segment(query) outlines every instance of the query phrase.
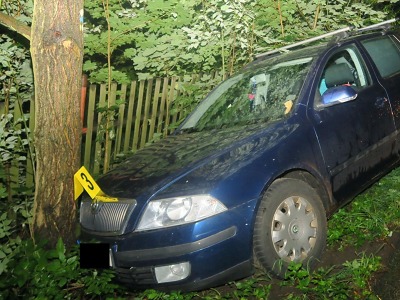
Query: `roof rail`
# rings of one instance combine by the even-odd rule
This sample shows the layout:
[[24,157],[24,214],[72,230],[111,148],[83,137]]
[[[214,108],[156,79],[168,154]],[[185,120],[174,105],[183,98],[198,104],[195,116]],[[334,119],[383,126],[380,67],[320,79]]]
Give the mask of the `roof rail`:
[[345,32],[352,31],[359,32],[371,30],[384,29],[388,28],[389,24],[393,23],[399,20],[400,18],[398,17],[392,19],[375,24],[366,27],[355,29],[355,27],[354,26],[350,26],[337,30],[330,32],[298,42],[272,50],[271,50],[267,52],[256,55],[255,58],[258,58],[272,54],[285,51],[292,48],[319,40],[332,36],[338,35]]
[[385,29],[390,27],[389,24],[393,23],[399,20],[400,18],[398,17],[385,21],[375,24],[361,28],[359,28],[355,31],[360,32],[367,31],[377,29]]

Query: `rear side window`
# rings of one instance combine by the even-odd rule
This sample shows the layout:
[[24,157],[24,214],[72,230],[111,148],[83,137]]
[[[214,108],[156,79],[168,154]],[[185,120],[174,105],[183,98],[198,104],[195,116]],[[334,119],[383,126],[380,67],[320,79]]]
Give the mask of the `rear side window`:
[[383,78],[389,77],[397,73],[400,73],[400,58],[399,41],[394,37],[386,36],[364,41],[362,43],[371,57],[377,67],[380,74]]

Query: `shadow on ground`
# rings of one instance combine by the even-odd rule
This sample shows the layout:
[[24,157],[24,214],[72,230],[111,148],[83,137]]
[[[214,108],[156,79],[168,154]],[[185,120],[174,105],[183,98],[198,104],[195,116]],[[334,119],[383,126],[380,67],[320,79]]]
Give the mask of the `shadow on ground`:
[[380,299],[385,300],[391,300],[400,299],[400,233],[395,233],[387,242],[382,250],[382,253],[376,254],[382,257],[382,264],[385,266],[381,272],[377,273],[372,282],[373,286],[373,291]]

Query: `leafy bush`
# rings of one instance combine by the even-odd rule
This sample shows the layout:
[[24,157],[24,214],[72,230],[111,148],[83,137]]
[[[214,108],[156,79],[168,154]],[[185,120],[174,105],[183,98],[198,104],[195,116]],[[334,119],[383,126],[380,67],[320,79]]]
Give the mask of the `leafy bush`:
[[79,269],[79,260],[78,247],[74,247],[71,251],[67,252],[61,238],[57,244],[56,249],[46,250],[45,243],[34,244],[32,240],[28,239],[15,243],[12,253],[7,253],[7,268],[2,272],[0,272],[0,299],[14,299],[18,298],[31,299],[62,299],[66,298],[81,299],[95,298],[101,295],[103,297],[112,297],[117,290],[121,296],[124,288],[114,283],[113,284],[114,274],[108,270],[98,271],[94,269]]
[[[230,74],[253,59],[253,55],[277,47],[349,25],[362,26],[381,21],[387,18],[387,14],[382,8],[382,4],[375,1],[338,0],[332,1],[299,1],[295,0],[279,1],[266,0],[256,1],[245,0],[239,1],[216,0],[198,1],[133,0],[129,1],[108,0],[106,10],[100,0],[85,2],[87,17],[86,21],[85,56],[84,70],[89,74],[92,82],[106,82],[111,68],[113,81],[124,82],[137,78],[142,79],[158,76],[171,76],[207,72],[218,69]],[[108,66],[107,57],[112,61],[112,66]],[[391,0],[387,7],[399,0]]]

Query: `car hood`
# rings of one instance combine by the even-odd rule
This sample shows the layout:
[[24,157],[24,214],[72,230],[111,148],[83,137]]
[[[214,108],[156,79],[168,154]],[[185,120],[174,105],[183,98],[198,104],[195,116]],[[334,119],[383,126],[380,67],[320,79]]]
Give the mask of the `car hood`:
[[184,133],[170,136],[143,149],[138,151],[126,160],[98,180],[99,185],[104,192],[110,196],[125,198],[149,197],[163,187],[174,180],[204,164],[211,159],[226,151],[245,142],[249,137],[262,130],[260,124],[237,128],[231,128],[206,132]]
[[[288,120],[269,124],[258,124],[234,127],[204,132],[184,133],[170,136],[145,148],[138,151],[102,177],[97,181],[100,187],[107,195],[120,198],[135,199],[142,203],[152,197],[165,197],[191,194],[209,193],[220,180],[234,175],[240,169],[255,163],[258,158],[265,155],[275,155],[277,160],[271,158],[272,161],[279,161],[279,144],[283,145],[288,136],[292,134],[299,126],[298,122],[293,123]],[[264,157],[260,163],[265,167],[266,158]],[[272,147],[278,154],[273,154]]]

